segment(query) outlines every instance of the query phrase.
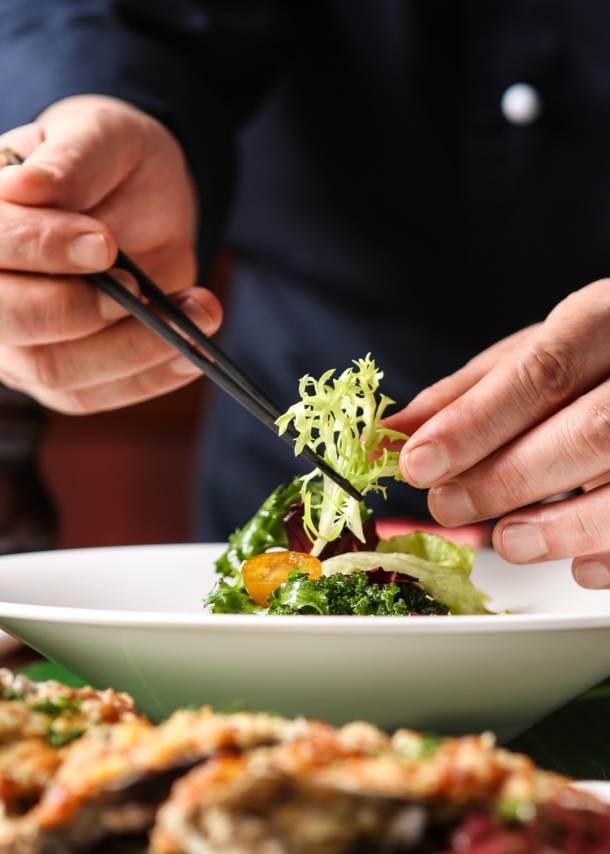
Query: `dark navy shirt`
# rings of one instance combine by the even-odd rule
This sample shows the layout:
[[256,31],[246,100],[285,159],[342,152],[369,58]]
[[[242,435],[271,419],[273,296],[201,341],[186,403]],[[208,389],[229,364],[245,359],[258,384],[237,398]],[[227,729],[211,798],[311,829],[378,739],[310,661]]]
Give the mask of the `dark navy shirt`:
[[[341,0],[0,0],[0,131],[30,120],[57,98],[87,92],[105,93],[130,101],[164,121],[183,144],[199,186],[203,213],[201,252],[204,263],[220,240],[228,241],[240,259],[225,338],[227,348],[284,403],[293,402],[299,373],[341,367],[370,349],[387,372],[387,390],[403,405],[415,392],[498,338],[540,319],[566,294],[610,272],[610,4],[597,0]],[[288,449],[229,403],[217,397],[208,429],[203,500],[207,515],[202,530],[207,537],[225,536],[279,480],[295,470]],[[523,125],[501,109],[503,94],[515,83],[526,83],[540,100],[540,116]],[[400,485],[391,494],[390,512],[422,512],[422,498]]]

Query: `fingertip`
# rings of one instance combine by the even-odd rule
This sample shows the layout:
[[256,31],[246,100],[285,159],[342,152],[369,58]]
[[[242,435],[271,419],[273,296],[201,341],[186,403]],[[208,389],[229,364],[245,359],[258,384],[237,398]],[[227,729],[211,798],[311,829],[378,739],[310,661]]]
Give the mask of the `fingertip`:
[[195,286],[173,294],[173,298],[180,308],[188,314],[206,334],[211,335],[217,331],[223,321],[223,312],[221,304],[217,297],[209,290]]
[[494,547],[498,554],[509,562],[520,565],[550,559],[550,549],[546,539],[543,527],[528,521],[513,517],[505,517],[495,527],[492,538]]
[[42,165],[25,164],[6,166],[0,170],[0,195],[4,200],[18,204],[29,205],[43,205],[51,203],[53,199],[52,185],[55,176],[51,169]]
[[572,568],[573,577],[580,586],[587,589],[610,589],[610,568],[605,564],[610,562],[610,555],[601,556],[580,558],[573,561]]
[[401,473],[407,482],[418,488],[429,488],[450,473],[451,465],[446,449],[436,443],[430,442],[421,443],[414,446],[412,441],[407,441],[403,446],[400,458]]

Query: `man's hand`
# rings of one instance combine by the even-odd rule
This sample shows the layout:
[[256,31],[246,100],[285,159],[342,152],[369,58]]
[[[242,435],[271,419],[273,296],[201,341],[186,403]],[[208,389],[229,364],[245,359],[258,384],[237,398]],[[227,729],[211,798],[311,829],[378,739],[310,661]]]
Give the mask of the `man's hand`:
[[[191,381],[200,372],[80,275],[109,269],[116,257],[118,245],[164,288],[207,334],[217,330],[223,315],[217,299],[208,291],[193,287],[196,278],[195,239],[197,208],[194,188],[179,144],[164,126],[132,106],[106,96],[79,96],[56,103],[35,122],[0,136],[0,149],[10,147],[27,160],[23,166],[8,166],[0,171],[0,381],[28,393],[47,406],[67,413],[84,413],[123,406],[165,393]],[[121,271],[112,271],[136,294],[138,288],[132,277]]]
[[[506,560],[522,564],[572,557],[574,577],[583,586],[593,588],[610,587],[610,363],[610,280],[601,280],[573,294],[556,307],[543,324],[524,330],[479,355],[461,370],[420,394],[405,410],[386,420],[389,426],[412,435],[401,450],[401,470],[406,480],[417,487],[429,487],[429,507],[436,520],[449,527],[502,516],[492,535],[495,548]],[[527,506],[583,485],[586,494],[547,504]]]

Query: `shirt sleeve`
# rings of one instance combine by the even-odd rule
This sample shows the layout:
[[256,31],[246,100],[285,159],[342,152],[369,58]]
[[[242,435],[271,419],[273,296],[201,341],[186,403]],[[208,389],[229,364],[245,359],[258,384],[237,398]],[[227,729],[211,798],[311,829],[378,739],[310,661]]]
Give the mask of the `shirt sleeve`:
[[198,187],[203,217],[201,256],[206,259],[215,248],[230,200],[234,171],[234,137],[237,129],[256,107],[285,57],[287,37],[294,22],[291,0],[209,0],[0,0],[0,133],[31,121],[44,109],[60,99],[79,94],[104,94],[126,100],[160,120],[174,133],[182,145]]

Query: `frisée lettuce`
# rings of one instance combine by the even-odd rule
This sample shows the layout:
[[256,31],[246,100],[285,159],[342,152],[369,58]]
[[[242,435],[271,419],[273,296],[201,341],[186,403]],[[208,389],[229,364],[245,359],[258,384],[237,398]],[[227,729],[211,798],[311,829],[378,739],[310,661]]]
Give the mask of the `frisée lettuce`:
[[[365,359],[355,360],[353,368],[349,368],[333,380],[334,370],[327,371],[318,381],[307,375],[300,380],[301,400],[292,406],[277,422],[281,435],[292,421],[300,437],[295,443],[295,454],[299,454],[306,445],[323,457],[328,464],[345,478],[363,495],[371,491],[385,492],[385,487],[379,483],[380,479],[390,477],[402,481],[398,464],[399,453],[385,447],[389,442],[408,439],[406,435],[383,426],[382,419],[387,406],[394,402],[385,395],[375,398],[382,375],[368,353]],[[365,541],[360,504],[318,469],[302,478],[301,497],[304,508],[304,530],[313,542],[311,553],[316,556],[321,553],[326,543],[340,537],[346,525],[360,541]],[[322,476],[322,490],[312,490],[309,484]]]

